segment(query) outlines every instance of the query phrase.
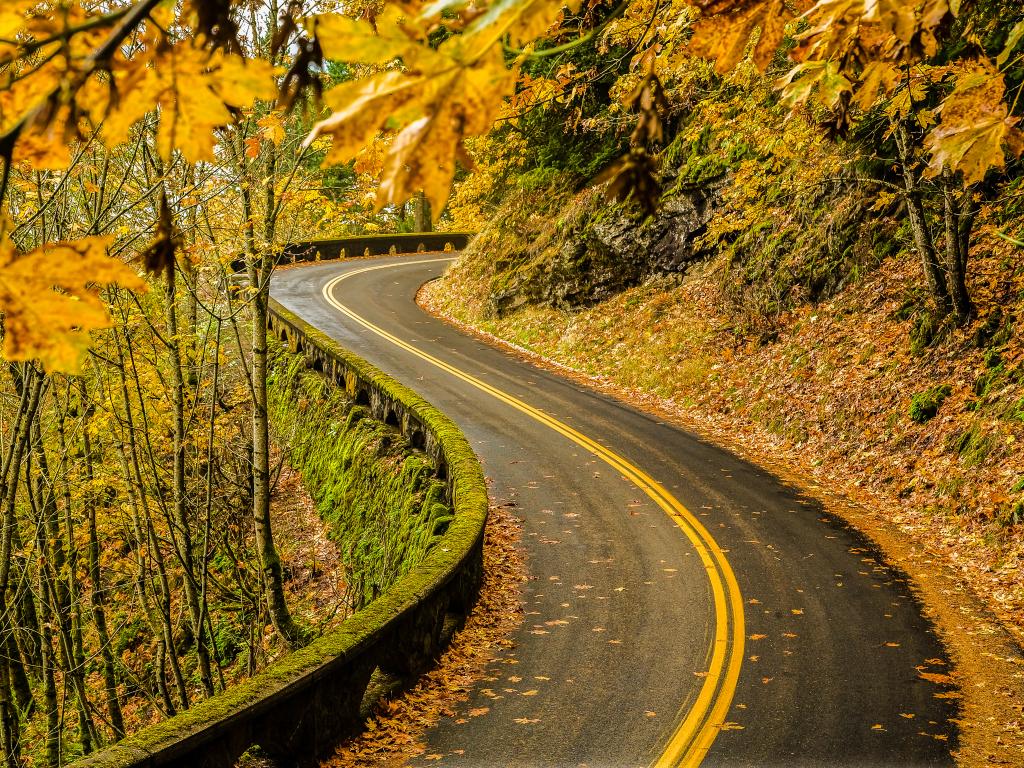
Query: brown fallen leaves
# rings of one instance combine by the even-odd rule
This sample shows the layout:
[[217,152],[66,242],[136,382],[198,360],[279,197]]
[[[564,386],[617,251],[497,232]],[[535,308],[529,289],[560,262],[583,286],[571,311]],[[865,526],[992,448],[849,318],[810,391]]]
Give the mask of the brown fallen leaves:
[[[422,741],[427,730],[445,716],[453,717],[459,705],[467,700],[473,685],[484,676],[487,667],[501,650],[511,647],[510,634],[524,619],[519,594],[519,584],[527,578],[522,555],[517,548],[520,534],[519,521],[503,508],[493,508],[490,514],[485,535],[484,556],[484,579],[480,596],[463,629],[456,633],[436,667],[425,675],[413,688],[395,698],[378,703],[364,733],[341,746],[324,767],[397,766],[427,751]],[[468,709],[468,717],[487,716],[489,706]],[[429,754],[424,759],[439,760],[443,755]],[[528,720],[519,724],[530,724],[538,721]]]

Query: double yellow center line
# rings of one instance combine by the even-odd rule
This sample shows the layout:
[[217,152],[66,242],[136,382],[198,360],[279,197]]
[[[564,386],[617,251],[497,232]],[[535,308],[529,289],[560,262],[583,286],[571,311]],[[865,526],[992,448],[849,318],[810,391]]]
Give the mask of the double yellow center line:
[[333,289],[343,281],[371,271],[440,261],[436,258],[377,265],[348,271],[328,282],[322,292],[325,300],[342,314],[364,328],[402,349],[543,424],[602,460],[641,490],[672,519],[692,544],[707,572],[714,604],[715,626],[713,641],[707,653],[708,669],[699,693],[653,764],[655,768],[694,767],[700,765],[725,721],[736,689],[743,657],[744,639],[744,618],[742,597],[737,581],[724,552],[699,520],[661,484],[631,462],[561,421],[501,390],[404,341],[356,313],[333,296]]

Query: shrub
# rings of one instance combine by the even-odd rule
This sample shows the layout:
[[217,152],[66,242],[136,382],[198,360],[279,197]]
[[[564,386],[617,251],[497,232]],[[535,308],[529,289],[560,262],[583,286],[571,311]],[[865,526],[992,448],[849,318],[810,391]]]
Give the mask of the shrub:
[[926,422],[935,416],[943,403],[951,393],[951,387],[945,383],[931,388],[923,392],[915,394],[911,400],[909,415],[912,421],[920,424]]

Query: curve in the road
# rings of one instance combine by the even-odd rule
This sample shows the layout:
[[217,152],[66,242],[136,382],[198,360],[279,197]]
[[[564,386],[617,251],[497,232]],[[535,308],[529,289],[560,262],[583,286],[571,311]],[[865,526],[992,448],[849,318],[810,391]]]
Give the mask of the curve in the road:
[[[743,601],[739,586],[725,553],[698,519],[661,484],[631,462],[565,423],[397,337],[358,314],[333,296],[333,291],[339,283],[370,271],[393,268],[391,264],[365,267],[344,273],[326,283],[321,291],[325,300],[345,316],[387,341],[550,428],[596,456],[635,485],[676,523],[694,547],[706,569],[714,600],[715,632],[708,654],[710,664],[696,701],[655,762],[656,768],[681,765],[685,768],[700,765],[724,722],[735,692],[743,657],[744,640]],[[440,259],[403,262],[408,265],[436,262]]]
[[282,271],[274,279],[272,293],[282,304],[413,389],[452,418],[469,439],[492,481],[492,502],[517,506],[533,579],[522,590],[527,620],[514,637],[515,644],[472,689],[467,707],[428,733],[428,753],[457,766],[639,766],[652,764],[861,766],[949,765],[956,745],[956,691],[949,683],[949,661],[904,576],[884,563],[869,541],[769,474],[705,442],[604,395],[514,358],[427,315],[414,302],[418,287],[442,272],[447,259],[402,257],[315,265]]

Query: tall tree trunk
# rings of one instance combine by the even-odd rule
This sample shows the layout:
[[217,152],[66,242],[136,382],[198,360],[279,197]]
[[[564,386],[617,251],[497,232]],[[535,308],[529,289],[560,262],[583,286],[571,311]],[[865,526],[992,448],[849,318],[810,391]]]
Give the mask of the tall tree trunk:
[[[10,581],[13,543],[17,525],[15,501],[21,466],[28,449],[31,430],[46,384],[45,376],[37,372],[32,364],[10,366],[20,396],[19,409],[16,417],[14,433],[9,443],[0,472],[0,502],[3,506],[3,527],[0,533],[0,620],[6,628],[14,624],[7,603],[7,593]],[[21,725],[18,711],[12,693],[12,666],[15,662],[14,657],[5,655],[0,660],[0,740],[8,768],[17,768],[20,764]]]
[[[40,566],[49,601],[47,608],[51,626],[46,628],[54,638],[65,678],[70,680],[74,693],[79,725],[80,742],[86,754],[92,751],[95,728],[90,715],[84,673],[84,660],[79,665],[73,636],[71,594],[72,575],[69,571],[65,543],[61,532],[59,510],[53,477],[38,420],[35,420],[32,434],[32,454],[35,464],[34,478],[25,477],[27,485],[34,479],[34,506],[38,519],[37,545],[42,558]],[[62,421],[58,418],[58,435],[62,449],[66,448]]]
[[949,290],[957,323],[962,326],[968,324],[974,315],[975,309],[970,298],[966,282],[967,258],[967,249],[969,245],[969,236],[963,237],[963,224],[971,220],[964,215],[957,197],[953,173],[946,167],[942,179],[943,189],[945,241],[945,262]]
[[426,198],[425,194],[422,190],[417,192],[413,199],[413,210],[414,228],[416,232],[427,232],[432,231],[432,222],[431,211],[429,202]]
[[[61,718],[56,686],[56,673],[57,663],[54,642],[53,627],[57,620],[54,607],[57,602],[50,573],[50,551],[43,499],[40,494],[42,483],[38,478],[40,470],[33,471],[32,461],[30,457],[24,464],[26,489],[33,515],[38,563],[37,585],[40,607],[43,697],[46,720],[45,751],[47,765],[55,768],[61,764]],[[37,478],[33,483],[33,473]]]
[[252,299],[251,303],[250,352],[252,360],[250,382],[252,401],[252,433],[253,517],[262,572],[266,586],[268,610],[272,624],[285,642],[293,646],[300,642],[301,634],[289,612],[284,592],[282,565],[274,542],[270,508],[270,487],[271,473],[267,383],[268,361],[269,286],[276,259],[272,249],[275,236],[275,201],[274,182],[276,166],[273,146],[267,149],[264,190],[264,246],[258,245],[253,221],[255,215],[250,186],[252,168],[246,164],[241,146],[235,150],[244,179],[240,187],[246,224],[247,268]]
[[[162,639],[183,709],[188,709],[190,705],[188,690],[180,667],[173,635],[173,626],[171,612],[171,591],[160,544],[155,532],[147,504],[139,454],[139,447],[135,440],[136,430],[132,403],[127,380],[125,349],[126,345],[143,416],[142,434],[146,435],[148,431],[141,385],[138,379],[138,370],[131,347],[127,341],[122,346],[120,335],[115,329],[113,334],[118,357],[117,370],[119,374],[126,422],[127,446],[131,462],[132,474],[139,496],[136,513],[141,517],[137,525],[142,537],[139,544],[145,541],[148,545],[157,574],[157,614],[160,620]],[[159,672],[162,676],[164,667],[160,665]],[[170,702],[169,697],[165,697],[165,704]]]
[[952,306],[944,272],[936,254],[934,243],[924,210],[921,193],[915,174],[909,143],[910,139],[906,128],[901,120],[897,122],[895,134],[900,155],[901,166],[904,179],[905,195],[909,221],[917,250],[922,262],[923,269],[939,318],[944,318],[951,312]]
[[[84,504],[86,513],[88,533],[88,570],[90,586],[90,604],[102,661],[102,675],[104,683],[105,701],[110,725],[114,733],[114,741],[118,741],[125,737],[124,721],[117,690],[117,680],[113,653],[106,619],[105,600],[101,577],[100,550],[97,522],[97,497],[92,490],[94,483],[94,459],[92,445],[88,430],[89,411],[88,396],[84,379],[79,379],[79,395],[85,412],[82,433],[82,448],[88,492]],[[126,474],[126,481],[130,481]]]
[[168,334],[168,360],[171,370],[171,387],[174,423],[173,444],[172,498],[173,520],[169,521],[176,552],[184,572],[183,583],[195,641],[201,681],[207,696],[213,696],[214,689],[199,590],[197,586],[191,529],[186,510],[185,446],[186,442],[184,377],[181,351],[182,341],[179,334],[176,288],[176,268],[173,262],[167,268],[165,293]]
[[[81,603],[79,590],[78,549],[75,535],[74,506],[69,479],[67,435],[66,431],[71,389],[67,388],[68,400],[59,410],[57,425],[60,454],[58,474],[64,507],[62,532],[52,486],[49,492],[54,506],[53,514],[47,518],[54,557],[54,575],[62,601],[59,605],[62,645],[67,673],[71,678],[75,690],[79,721],[79,740],[84,754],[89,754],[99,743],[99,736],[91,716],[85,677],[86,664],[82,626]],[[40,435],[40,453],[45,458]],[[47,476],[40,472],[42,479]]]

